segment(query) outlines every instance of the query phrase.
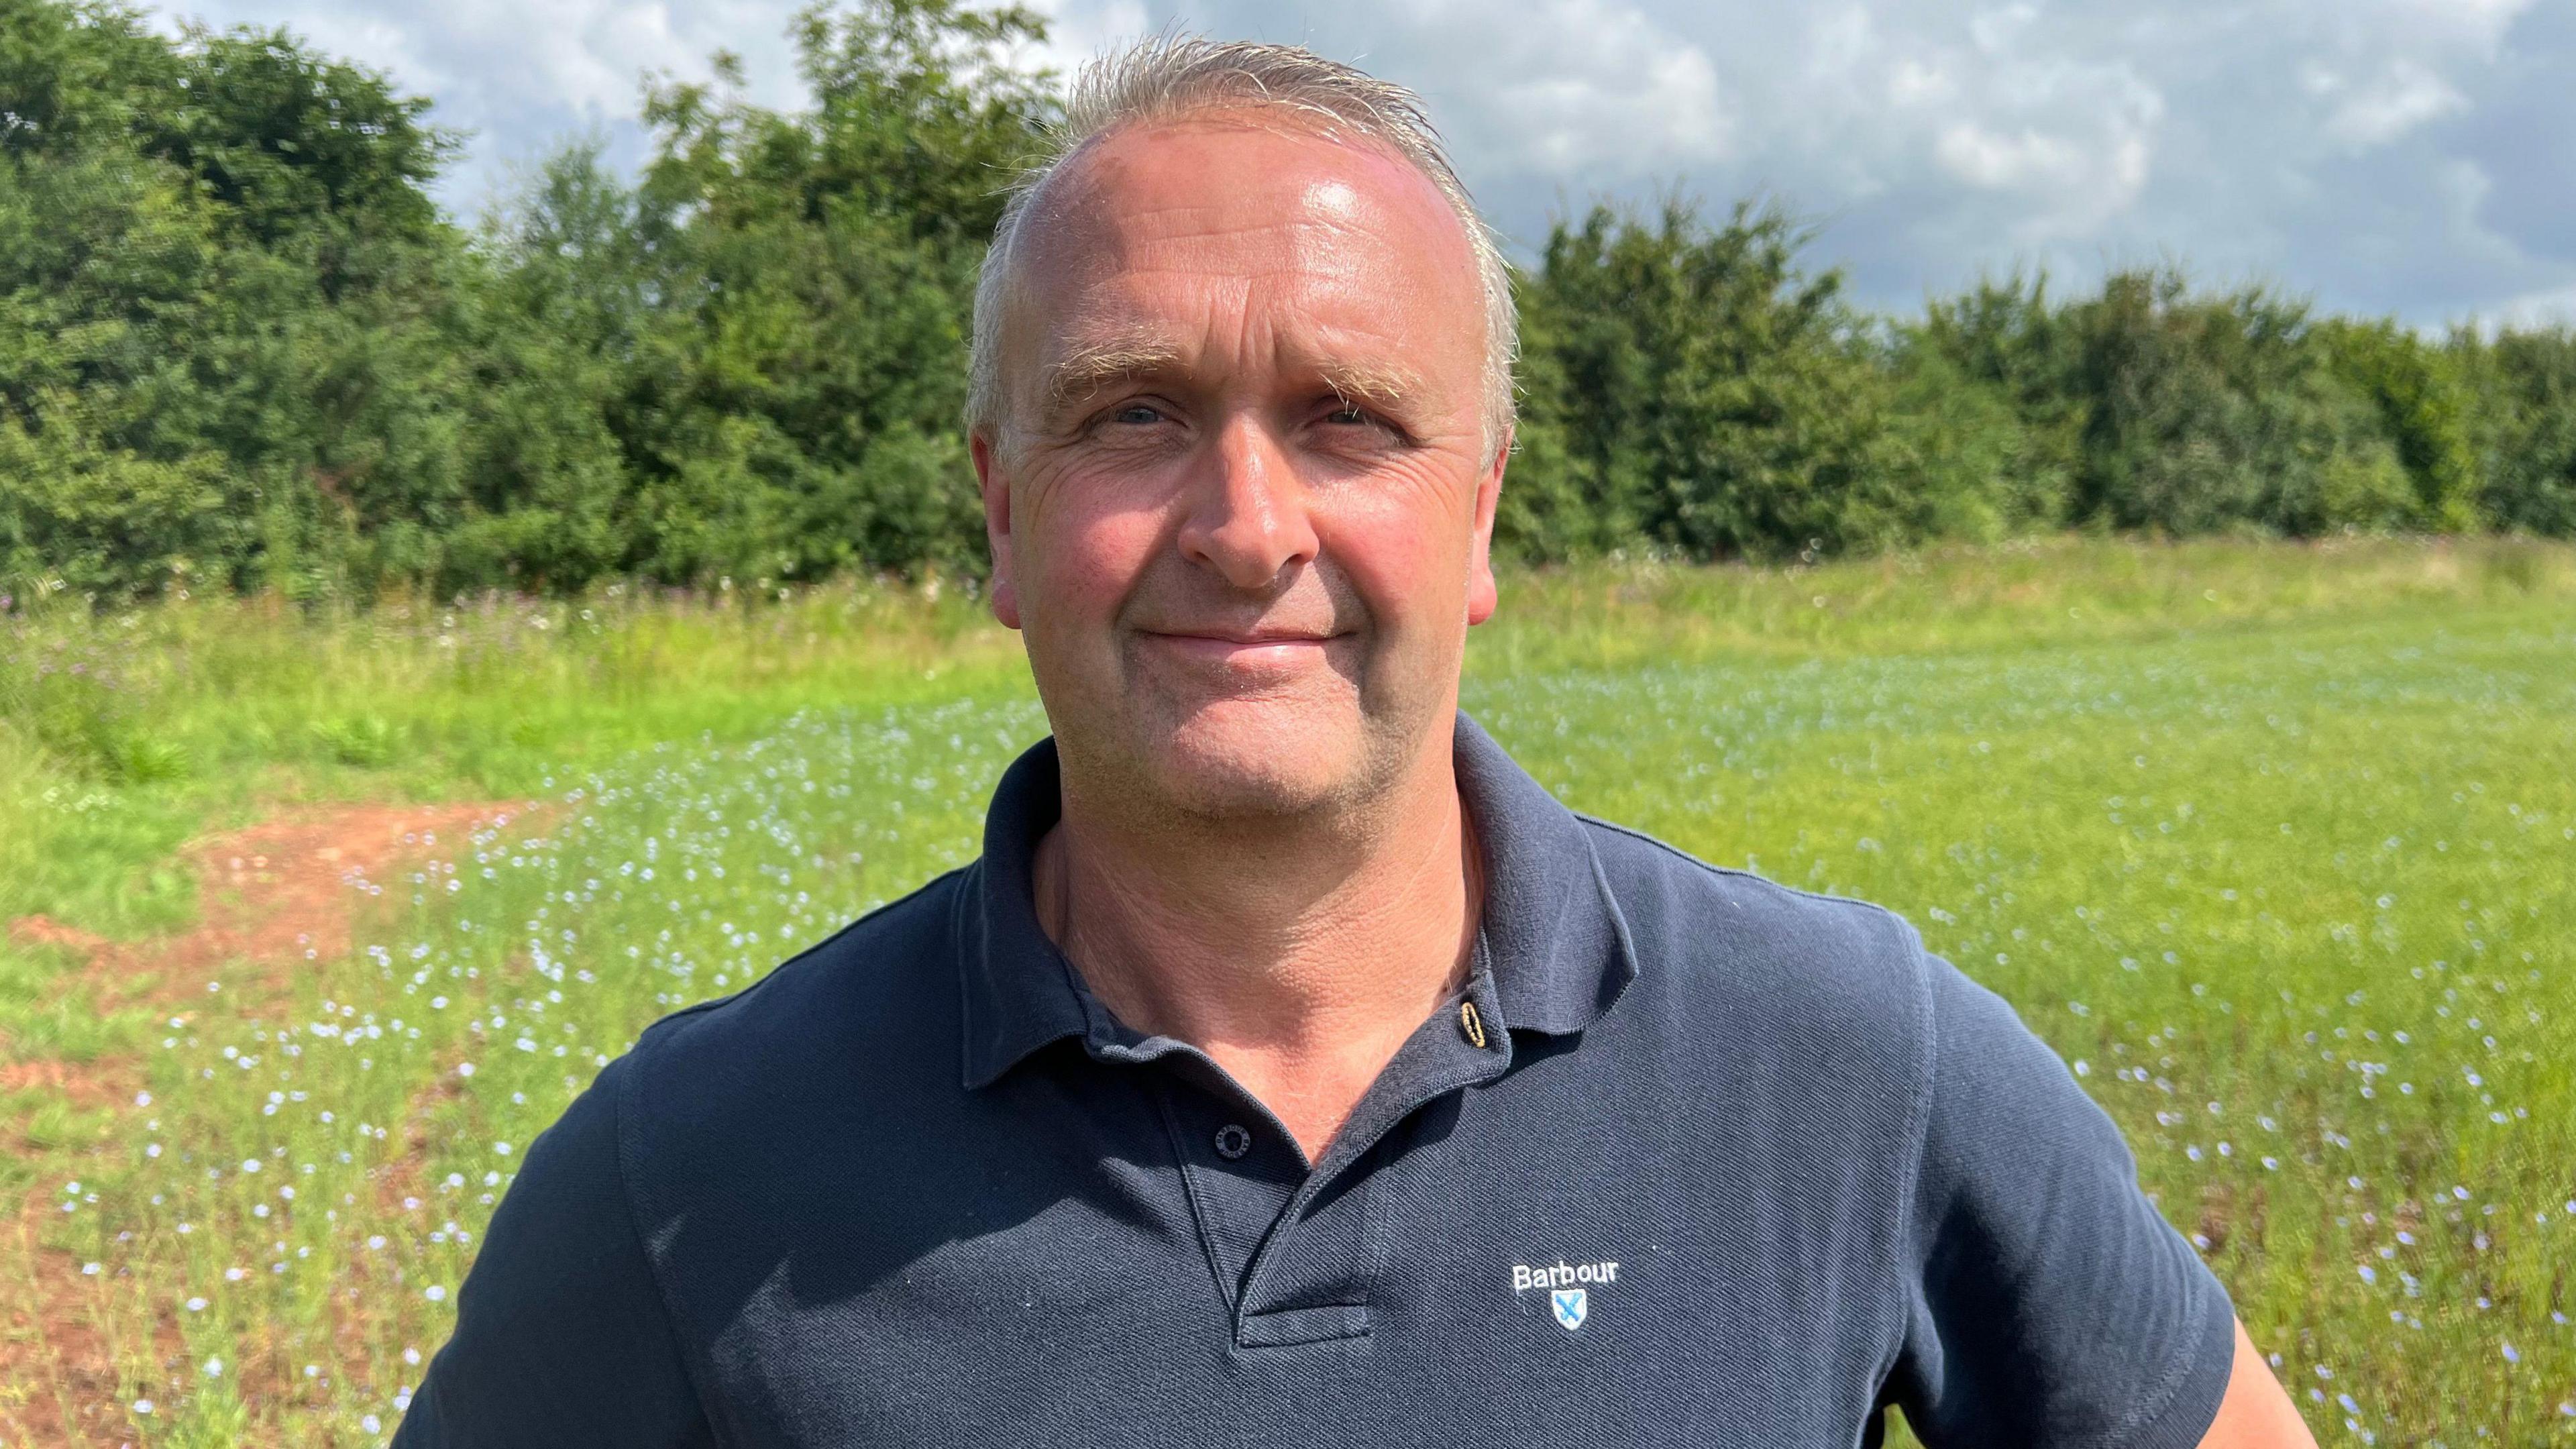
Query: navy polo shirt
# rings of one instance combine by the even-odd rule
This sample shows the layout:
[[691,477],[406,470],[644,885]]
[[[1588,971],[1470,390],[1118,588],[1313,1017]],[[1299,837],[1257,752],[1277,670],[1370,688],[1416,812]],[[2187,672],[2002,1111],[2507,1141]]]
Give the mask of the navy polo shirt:
[[2115,1128],[2011,1012],[1882,910],[1725,871],[1564,808],[1462,715],[1455,760],[1489,883],[1469,984],[1406,1041],[1319,1162],[1196,1047],[1120,1024],[1040,930],[1028,863],[1059,807],[1056,754],[1043,742],[1009,768],[992,802],[981,860],[862,920],[740,993],[660,1020],[534,1143],[462,1290],[459,1321],[396,1436],[403,1449],[461,1446],[1734,1445],[1868,1445],[1893,1401],[1930,1445],[2175,1449],[2199,1443],[2231,1370],[2233,1317],[2223,1289],[2142,1194]]

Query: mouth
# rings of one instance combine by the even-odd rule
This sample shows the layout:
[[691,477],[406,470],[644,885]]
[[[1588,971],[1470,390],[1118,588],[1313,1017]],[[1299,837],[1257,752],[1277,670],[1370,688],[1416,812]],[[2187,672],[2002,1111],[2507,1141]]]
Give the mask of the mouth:
[[1343,635],[1290,630],[1144,630],[1140,635],[1152,644],[1190,659],[1254,669],[1295,667],[1320,658],[1328,645]]

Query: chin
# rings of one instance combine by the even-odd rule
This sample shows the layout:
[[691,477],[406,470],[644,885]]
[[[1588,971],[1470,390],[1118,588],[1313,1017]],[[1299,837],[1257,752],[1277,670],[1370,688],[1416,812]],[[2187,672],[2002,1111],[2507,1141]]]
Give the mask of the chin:
[[1317,719],[1312,711],[1266,706],[1246,701],[1202,708],[1156,736],[1143,751],[1154,792],[1191,814],[1217,818],[1293,817],[1353,802],[1371,792],[1372,777],[1361,726],[1356,719]]

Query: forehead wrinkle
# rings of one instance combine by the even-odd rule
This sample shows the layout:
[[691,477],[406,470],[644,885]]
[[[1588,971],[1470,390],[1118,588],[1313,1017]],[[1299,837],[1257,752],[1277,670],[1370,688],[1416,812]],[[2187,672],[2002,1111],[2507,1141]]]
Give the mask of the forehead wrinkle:
[[[1283,127],[1282,137],[1322,142],[1357,171],[1315,176],[1269,214],[1245,217],[1186,193],[1139,196],[1127,187],[1132,163],[1118,148],[1136,129],[1184,132],[1213,129],[1269,130],[1278,117],[1261,107],[1244,117],[1199,114],[1121,128],[1088,141],[1044,180],[1032,210],[1009,310],[1020,314],[1041,287],[1063,298],[1063,311],[1127,312],[1122,293],[1163,275],[1208,282],[1202,261],[1220,262],[1237,292],[1304,292],[1310,305],[1349,300],[1353,284],[1371,276],[1370,254],[1398,245],[1410,252],[1418,243],[1390,235],[1387,225],[1408,212],[1421,212],[1446,242],[1466,243],[1463,224],[1429,183],[1395,152],[1295,125]],[[1205,339],[1174,338],[1167,332],[1150,349],[1119,338],[1086,338],[1041,371],[1028,395],[1058,405],[1069,396],[1147,371],[1186,371]],[[1307,346],[1297,360],[1310,375],[1331,371],[1335,393],[1380,402],[1427,398],[1433,379],[1398,366],[1332,358],[1332,348]],[[1336,318],[1272,319],[1333,329]],[[1060,339],[1090,330],[1048,328]],[[1238,324],[1258,328],[1259,320],[1245,314]],[[1274,334],[1273,357],[1288,350]]]

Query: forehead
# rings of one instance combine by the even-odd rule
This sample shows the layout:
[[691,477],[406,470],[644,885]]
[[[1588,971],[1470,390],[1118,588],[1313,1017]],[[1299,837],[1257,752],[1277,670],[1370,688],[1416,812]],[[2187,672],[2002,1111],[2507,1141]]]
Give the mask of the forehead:
[[1483,304],[1477,263],[1464,226],[1436,186],[1397,154],[1372,142],[1334,140],[1285,117],[1219,114],[1128,128],[1095,141],[1050,178],[1028,217],[1013,326],[1049,362],[1098,343],[1158,336],[1188,355],[1213,342],[1258,341],[1328,352],[1403,348],[1420,367],[1482,366]]

